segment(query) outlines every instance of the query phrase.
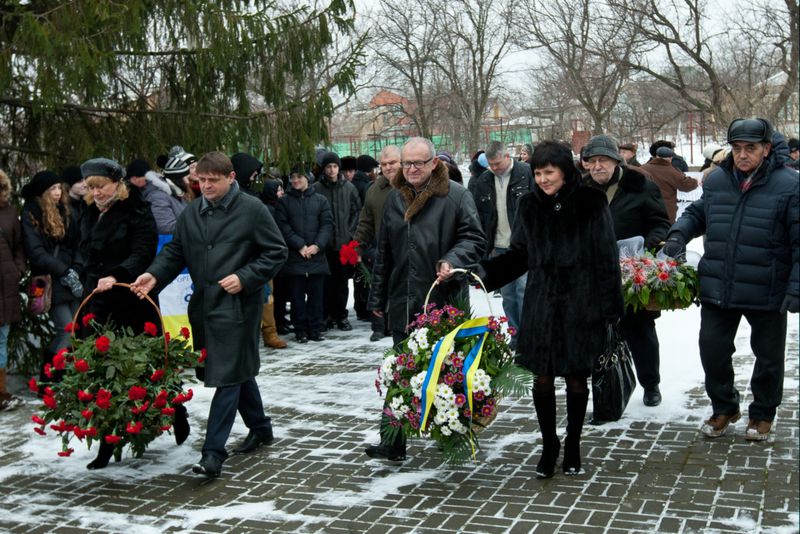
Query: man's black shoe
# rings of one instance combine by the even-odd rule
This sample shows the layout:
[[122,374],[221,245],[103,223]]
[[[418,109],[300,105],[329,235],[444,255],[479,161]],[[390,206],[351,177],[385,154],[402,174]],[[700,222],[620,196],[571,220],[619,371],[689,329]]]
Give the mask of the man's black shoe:
[[333,319],[329,319],[325,321],[323,328],[323,330],[329,330],[333,329],[335,325],[335,321]]
[[344,331],[348,331],[352,330],[352,326],[348,319],[344,319],[337,322],[337,326],[339,330]]
[[246,454],[252,452],[262,445],[269,445],[273,440],[273,433],[271,427],[267,430],[257,431],[250,431],[248,435],[242,443],[231,451],[234,453],[239,454]]
[[386,459],[392,461],[404,461],[406,458],[406,452],[405,447],[401,448],[397,448],[381,444],[377,445],[371,445],[366,448],[365,452],[370,458],[381,459]]
[[276,328],[278,334],[281,335],[286,335],[294,332],[294,329],[288,324],[284,324],[286,325],[278,325]]
[[654,407],[659,405],[662,401],[662,397],[658,386],[653,386],[655,387],[645,389],[643,397],[643,402],[646,406],[650,407]]
[[319,342],[324,341],[324,337],[322,336],[320,332],[312,332],[308,337],[309,341]]
[[297,334],[296,333],[295,340],[297,343],[307,343],[308,341],[308,337],[304,334],[299,334],[301,333]]
[[220,459],[210,454],[203,454],[200,462],[193,465],[192,470],[195,473],[204,475],[209,478],[215,478],[220,476],[223,461]]
[[375,342],[379,341],[385,337],[381,332],[372,332],[372,333],[370,337],[370,341]]

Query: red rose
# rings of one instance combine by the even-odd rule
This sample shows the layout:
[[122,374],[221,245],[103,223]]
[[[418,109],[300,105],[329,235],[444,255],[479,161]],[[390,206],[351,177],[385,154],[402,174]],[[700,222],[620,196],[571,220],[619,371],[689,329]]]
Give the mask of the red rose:
[[83,373],[88,372],[89,368],[89,364],[84,359],[80,359],[74,362],[74,367],[77,372]]
[[45,376],[49,378],[52,378],[53,376],[50,363],[46,363],[43,371]]
[[43,425],[46,423],[40,416],[34,414],[31,418],[32,421],[38,424]]
[[170,333],[169,332],[165,332],[164,334],[165,340],[169,343],[171,339]]
[[174,408],[166,407],[161,410],[161,414],[167,416],[173,416],[175,412],[175,410]]
[[358,264],[359,257],[357,249],[359,242],[352,239],[348,244],[342,245],[339,255],[340,257],[340,263],[343,265],[347,265],[354,266]]
[[82,323],[84,327],[88,327],[90,322],[96,318],[96,314],[90,313],[84,316],[82,320]]
[[168,398],[168,394],[166,390],[161,390],[154,400],[153,406],[156,408],[162,408],[166,405]]
[[96,339],[95,344],[96,349],[101,353],[105,353],[109,349],[110,345],[110,339],[105,336],[101,336]]
[[88,409],[84,409],[81,413],[82,417],[87,420],[90,420],[94,414],[95,413],[91,410],[87,408]]
[[106,409],[110,408],[110,401],[112,396],[111,392],[100,388],[96,395],[96,403],[98,407],[102,409]]
[[150,404],[149,401],[145,401],[141,406],[137,407],[133,407],[131,408],[131,412],[135,415],[137,415],[143,413],[148,409]]
[[65,356],[68,352],[68,349],[65,348],[60,350],[54,355],[52,360],[53,366],[56,370],[63,370],[65,366]]
[[46,435],[46,433],[43,428],[39,427],[34,427],[33,431],[34,430],[37,434],[44,436]]
[[49,395],[45,395],[43,398],[43,401],[46,406],[51,409],[55,409],[57,405],[55,398]]
[[160,428],[161,432],[170,430],[170,429],[172,425],[166,425],[161,427]]
[[162,379],[165,373],[166,372],[162,369],[158,369],[160,370],[157,370],[152,374],[150,378],[151,382],[156,382]]
[[185,327],[181,327],[180,331],[180,335],[185,339],[189,339],[190,337],[190,332],[189,328],[184,326]]
[[94,399],[94,395],[92,393],[82,390],[78,390],[77,394],[79,401],[84,402],[90,402]]
[[76,427],[74,430],[75,437],[79,439],[79,440],[83,440],[86,434],[85,431],[81,429]]
[[143,423],[141,422],[137,422],[134,424],[133,422],[129,422],[126,427],[126,432],[130,434],[139,434],[143,427]]
[[106,435],[104,439],[106,443],[111,444],[116,444],[120,442],[122,438],[121,436],[115,435],[111,434],[113,435]]
[[200,356],[198,358],[198,363],[202,363],[206,360],[207,356],[207,351],[204,347],[200,352]]
[[70,322],[64,327],[64,331],[70,333],[74,332],[75,328],[75,324],[71,322]]
[[179,394],[172,399],[172,404],[181,404],[190,401],[193,397],[193,390],[189,388],[187,394]]
[[70,448],[69,448],[66,450],[58,452],[58,456],[65,457],[67,457],[71,455],[74,451],[74,449]]
[[147,389],[140,386],[134,385],[129,389],[128,396],[129,400],[133,401],[140,400],[144,399],[147,394]]
[[54,391],[48,386],[46,387],[45,387],[43,391],[45,395],[53,396],[54,398],[55,394]]
[[145,322],[144,325],[144,332],[149,335],[155,337],[157,334],[157,328],[155,324],[151,322]]
[[28,382],[28,386],[30,391],[37,393],[38,393],[38,385],[36,380],[33,376]]
[[86,429],[83,432],[85,436],[96,437],[98,432],[96,428],[97,427],[90,427]]

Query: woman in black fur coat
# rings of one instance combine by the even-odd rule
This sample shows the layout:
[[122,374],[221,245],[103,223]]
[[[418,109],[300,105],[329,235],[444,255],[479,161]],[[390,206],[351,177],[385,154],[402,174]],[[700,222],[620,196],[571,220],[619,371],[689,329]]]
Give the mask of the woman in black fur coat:
[[543,452],[535,473],[540,477],[552,477],[561,446],[556,431],[556,408],[554,377],[563,376],[566,382],[567,433],[564,445],[563,472],[568,475],[581,473],[580,438],[589,393],[587,382],[596,358],[603,351],[607,324],[617,320],[623,313],[620,270],[615,236],[607,201],[602,192],[582,186],[569,147],[559,142],[545,141],[535,147],[531,161],[536,181],[533,191],[521,197],[513,229],[511,247],[506,253],[482,262],[479,271],[489,291],[499,288],[526,272],[528,276],[517,348],[519,364],[531,370],[535,376],[533,397],[543,441]]

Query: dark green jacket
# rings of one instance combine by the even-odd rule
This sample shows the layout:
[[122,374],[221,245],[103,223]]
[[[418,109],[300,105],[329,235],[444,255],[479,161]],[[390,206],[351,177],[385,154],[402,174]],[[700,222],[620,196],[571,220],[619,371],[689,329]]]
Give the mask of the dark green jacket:
[[[282,236],[269,211],[257,198],[241,193],[234,182],[230,195],[213,208],[201,198],[194,201],[179,215],[173,240],[165,246],[147,271],[155,276],[160,286],[169,283],[187,266],[193,282],[194,292],[190,299],[188,313],[193,332],[195,349],[207,348],[204,382],[207,386],[216,387],[236,385],[256,376],[260,366],[258,347],[259,330],[263,305],[263,286],[277,274],[287,258],[287,249]],[[237,274],[244,288],[237,294],[228,294],[217,282],[231,274]]]

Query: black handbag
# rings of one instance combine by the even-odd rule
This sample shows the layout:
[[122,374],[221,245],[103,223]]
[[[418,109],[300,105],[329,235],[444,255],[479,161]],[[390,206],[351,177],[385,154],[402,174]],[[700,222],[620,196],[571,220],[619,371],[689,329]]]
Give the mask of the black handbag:
[[592,387],[593,409],[592,424],[600,424],[619,420],[622,416],[633,391],[636,387],[636,381],[632,363],[632,356],[629,348],[616,325],[608,325],[605,350],[598,358],[592,374]]

